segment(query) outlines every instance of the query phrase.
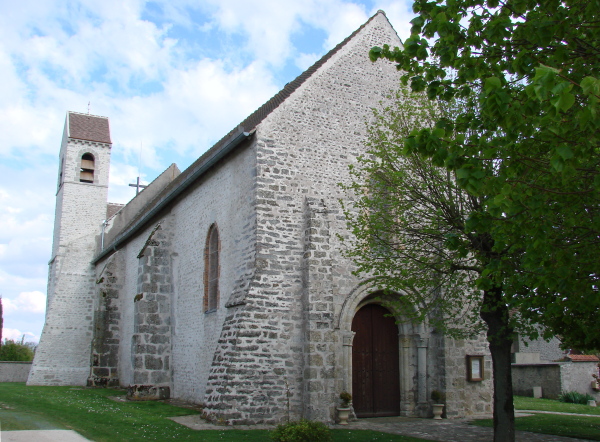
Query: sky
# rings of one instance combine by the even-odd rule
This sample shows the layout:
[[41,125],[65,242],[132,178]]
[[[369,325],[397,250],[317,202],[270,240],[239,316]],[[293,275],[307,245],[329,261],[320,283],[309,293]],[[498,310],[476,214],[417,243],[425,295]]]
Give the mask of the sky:
[[378,10],[383,9],[403,42],[409,36],[412,2],[408,0],[195,0],[0,0],[0,132],[4,136],[0,146],[0,288],[4,317],[3,338],[38,342],[44,323],[48,263],[51,253],[59,150],[67,110],[109,117],[112,142],[109,202],[126,203],[136,194],[130,186],[140,174],[143,184],[151,181],[174,161],[182,171],[211,146],[320,57],[353,32]]

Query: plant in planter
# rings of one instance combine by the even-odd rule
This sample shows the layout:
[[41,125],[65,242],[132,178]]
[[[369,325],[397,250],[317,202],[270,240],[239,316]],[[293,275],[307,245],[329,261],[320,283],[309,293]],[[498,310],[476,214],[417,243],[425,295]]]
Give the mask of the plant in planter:
[[438,420],[443,418],[441,416],[443,412],[445,396],[443,393],[437,390],[433,390],[431,393],[431,398],[433,402],[433,409],[434,419]]
[[339,425],[348,425],[348,418],[351,410],[350,406],[352,397],[350,393],[344,391],[339,395],[341,402],[341,406],[337,408],[339,421]]

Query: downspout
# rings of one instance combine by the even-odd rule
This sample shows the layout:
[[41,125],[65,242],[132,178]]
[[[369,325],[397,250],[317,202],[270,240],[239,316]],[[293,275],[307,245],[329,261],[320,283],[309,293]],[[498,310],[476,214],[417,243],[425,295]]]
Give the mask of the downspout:
[[105,233],[105,229],[108,223],[106,219],[102,222],[101,239],[101,251],[104,250],[104,243]]

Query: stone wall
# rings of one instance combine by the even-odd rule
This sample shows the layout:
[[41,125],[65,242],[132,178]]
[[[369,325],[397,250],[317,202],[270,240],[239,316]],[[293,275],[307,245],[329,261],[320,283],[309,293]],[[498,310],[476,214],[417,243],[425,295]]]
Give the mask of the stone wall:
[[540,360],[544,362],[552,362],[564,359],[565,351],[560,349],[560,340],[555,337],[548,341],[541,338],[534,340],[527,339],[522,337],[519,337],[514,346],[514,352],[531,353],[539,353]]
[[560,393],[574,391],[584,394],[589,394],[600,401],[600,394],[591,389],[592,374],[597,373],[597,362],[560,362],[556,363],[528,364],[512,364],[513,390],[515,395],[519,395],[533,397],[533,386],[542,386],[542,397],[552,399],[557,399]]
[[[467,340],[457,340],[446,337],[445,356],[446,404],[445,414],[450,418],[492,413],[493,376],[492,369],[492,363],[487,340],[484,334],[480,334],[478,338]],[[484,355],[484,380],[473,382],[467,380],[467,366],[466,355]]]
[[598,362],[579,362],[566,362],[561,364],[561,384],[563,392],[574,391],[585,394],[589,394],[598,401],[600,401],[600,392],[596,392],[591,388],[592,374],[598,374]]
[[334,328],[333,320],[347,297],[361,281],[348,272],[354,267],[341,253],[337,233],[345,233],[347,228],[337,199],[345,196],[337,183],[349,180],[348,168],[364,150],[365,122],[388,90],[397,87],[398,74],[393,64],[384,62],[372,64],[368,58],[368,51],[375,44],[386,42],[399,45],[399,40],[383,15],[378,15],[370,22],[261,123],[257,130],[256,273],[253,284],[240,302],[245,303],[225,319],[225,334],[219,342],[206,395],[207,410],[235,423],[268,421],[275,422],[302,417],[331,420],[338,401],[339,387],[337,362],[343,353],[342,337]]
[[[252,140],[239,146],[200,181],[172,210],[174,219],[173,252],[173,267],[174,283],[172,308],[173,328],[173,387],[175,396],[198,402],[205,402],[210,376],[222,367],[215,353],[220,341],[232,344],[230,333],[237,328],[236,323],[238,319],[226,319],[236,315],[242,303],[241,299],[249,288],[259,263],[255,263],[256,246],[255,241],[256,219],[254,209],[256,197],[256,174],[255,145]],[[219,269],[219,305],[216,310],[204,311],[204,294],[205,250],[209,230],[212,225],[217,225],[220,240]],[[228,348],[226,358],[232,358],[230,364],[235,364],[236,351]]]
[[[119,381],[122,386],[147,385],[159,387],[158,392],[164,396],[168,390],[171,396],[198,403],[203,402],[215,351],[225,318],[238,305],[237,294],[246,291],[255,272],[254,265],[255,246],[254,235],[256,226],[254,213],[256,168],[254,144],[250,142],[239,147],[187,191],[174,205],[158,216],[117,252],[96,263],[99,301],[96,316],[105,321],[105,330],[112,329],[111,336],[119,338],[120,343],[116,356],[112,348],[105,360],[117,363]],[[219,309],[206,313],[203,308],[204,249],[209,228],[216,223],[219,229],[221,242],[220,258]],[[110,301],[102,300],[102,294],[112,280]],[[113,313],[114,323],[106,322],[103,311],[110,309]],[[95,371],[112,372],[112,367],[99,366]],[[111,272],[110,278],[102,277]],[[95,348],[95,354],[103,353]]]
[[91,371],[87,386],[115,386],[119,385],[118,361],[119,349],[121,342],[121,315],[120,296],[122,292],[122,282],[119,278],[119,268],[124,265],[122,253],[116,253],[108,259],[106,263],[101,267],[96,279],[96,303],[94,317],[94,338],[92,342],[92,356]]
[[512,364],[512,374],[513,394],[522,396],[533,397],[533,387],[538,386],[542,387],[542,397],[555,400],[562,391],[561,378],[561,363],[547,363],[545,364]]
[[1,361],[0,362],[0,382],[25,382],[27,381],[32,364],[32,362]]
[[[348,300],[363,281],[352,274],[354,264],[345,256],[338,235],[347,235],[346,223],[338,201],[348,197],[338,184],[350,180],[348,168],[364,150],[365,123],[388,91],[398,87],[395,65],[384,62],[372,64],[368,59],[368,51],[374,44],[399,42],[383,16],[377,16],[270,115],[257,129],[257,281],[243,298],[244,306],[226,318],[227,339],[220,340],[207,392],[207,410],[235,423],[264,421],[267,414],[273,422],[304,417],[331,421],[340,391],[351,389],[347,355],[352,353],[350,329],[339,329],[336,321]],[[477,386],[457,386],[463,393],[453,412],[459,415],[490,412],[491,380]],[[413,387],[417,382],[417,371],[416,354],[435,354],[433,344],[422,344],[412,335],[408,334],[406,392],[413,400],[417,400]],[[424,403],[429,407],[427,382],[433,382],[445,373],[433,364],[423,374]],[[464,354],[471,349],[464,344],[456,352],[464,380]],[[483,354],[487,354],[486,340],[476,341]]]
[[133,384],[156,387],[160,390],[159,398],[170,398],[171,380],[171,324],[172,272],[171,251],[173,230],[172,225],[172,217],[165,217],[151,231],[137,256],[138,264],[137,293],[133,298],[134,308],[134,327],[132,339],[133,373]]

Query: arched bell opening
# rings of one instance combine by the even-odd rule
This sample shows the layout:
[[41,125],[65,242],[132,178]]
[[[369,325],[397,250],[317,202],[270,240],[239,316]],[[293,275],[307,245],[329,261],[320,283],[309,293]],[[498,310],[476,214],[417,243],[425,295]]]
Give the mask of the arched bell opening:
[[94,183],[95,161],[94,156],[90,153],[86,153],[81,156],[80,173],[80,182],[89,183]]

